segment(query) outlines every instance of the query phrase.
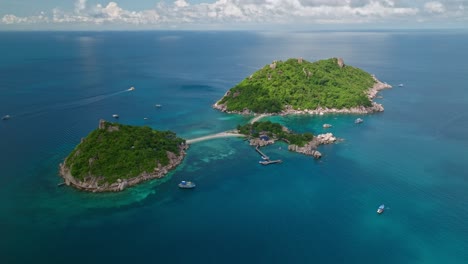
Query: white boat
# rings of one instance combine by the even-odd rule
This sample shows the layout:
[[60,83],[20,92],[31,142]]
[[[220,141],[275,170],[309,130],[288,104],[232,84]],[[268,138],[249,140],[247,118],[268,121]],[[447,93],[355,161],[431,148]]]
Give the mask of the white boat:
[[182,181],[178,184],[179,188],[190,189],[195,187],[196,186],[195,183],[194,183],[190,181]]
[[2,117],[2,120],[7,120],[11,118],[11,116],[10,115],[6,115]]
[[377,213],[380,214],[384,212],[385,208],[384,204],[382,204],[382,206],[381,204],[377,210]]
[[131,86],[128,90],[127,88],[127,91],[132,91],[136,89],[132,86],[132,88]]
[[398,86],[399,87],[403,87],[404,86],[401,82]]
[[163,106],[161,104],[157,104],[156,103],[155,107],[159,108]]
[[363,122],[363,119],[359,118],[357,118],[354,123],[357,124],[359,124]]
[[115,118],[119,118],[119,115],[117,114],[113,114],[112,117]]

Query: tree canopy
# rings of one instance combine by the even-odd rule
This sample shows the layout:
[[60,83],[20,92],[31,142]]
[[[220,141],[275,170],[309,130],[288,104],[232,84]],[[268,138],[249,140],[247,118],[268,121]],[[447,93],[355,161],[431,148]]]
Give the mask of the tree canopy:
[[238,125],[237,128],[239,133],[256,138],[262,135],[266,135],[272,138],[279,140],[284,140],[291,144],[302,146],[309,142],[313,139],[313,133],[306,133],[300,134],[294,133],[288,130],[280,124],[269,121],[261,121],[259,122],[255,122],[252,124]]
[[365,92],[376,83],[370,74],[360,69],[350,66],[339,65],[337,57],[318,61],[312,63],[301,59],[289,59],[285,61],[276,61],[257,71],[231,89],[217,104],[226,104],[228,111],[242,111],[246,108],[256,113],[274,113],[281,112],[287,105],[297,110],[324,108],[334,108],[339,109],[363,106],[371,106],[371,102]]
[[153,172],[158,163],[164,166],[169,163],[169,159],[167,155],[167,151],[171,152],[178,155],[180,151],[179,146],[186,141],[177,137],[176,134],[170,131],[161,131],[153,130],[149,127],[139,127],[106,122],[103,128],[92,131],[70,154],[66,159],[67,166],[71,169],[72,176],[81,180],[90,175],[101,178],[103,182],[114,183],[118,178],[123,179],[135,177],[144,172]]

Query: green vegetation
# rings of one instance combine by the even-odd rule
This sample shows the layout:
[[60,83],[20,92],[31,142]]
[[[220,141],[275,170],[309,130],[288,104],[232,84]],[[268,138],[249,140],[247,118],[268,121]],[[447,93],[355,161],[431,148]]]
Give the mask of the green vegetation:
[[102,182],[114,183],[118,178],[123,179],[135,177],[144,172],[153,172],[158,163],[164,166],[170,162],[166,152],[169,151],[179,156],[179,146],[186,141],[177,137],[175,133],[168,131],[157,131],[147,127],[138,127],[106,122],[104,122],[105,129],[97,129],[91,132],[71,153],[66,159],[67,166],[71,168],[71,174],[76,178],[82,180],[89,175],[98,177],[102,177]]
[[269,121],[262,121],[260,122],[254,122],[253,124],[239,125],[237,127],[239,133],[256,138],[262,135],[266,135],[271,138],[283,140],[287,141],[290,144],[294,144],[299,146],[303,146],[314,138],[312,133],[297,134],[289,131],[280,124]]
[[257,113],[274,113],[281,112],[287,104],[294,109],[315,109],[319,107],[340,109],[361,106],[371,106],[371,102],[365,92],[372,87],[375,81],[370,74],[360,69],[349,66],[340,67],[336,58],[326,59],[311,63],[302,59],[301,63],[296,59],[289,59],[285,61],[277,61],[273,67],[267,65],[250,76],[231,89],[227,96],[223,97],[217,104],[226,104],[228,111],[241,111],[245,108]]

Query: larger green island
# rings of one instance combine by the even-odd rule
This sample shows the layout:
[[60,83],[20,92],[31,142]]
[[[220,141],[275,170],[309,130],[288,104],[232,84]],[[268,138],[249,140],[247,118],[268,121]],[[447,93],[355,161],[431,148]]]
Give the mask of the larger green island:
[[310,62],[300,59],[289,59],[285,61],[277,61],[265,66],[251,75],[229,90],[213,107],[224,112],[249,114],[254,113],[265,113],[286,114],[301,113],[316,114],[329,112],[340,113],[369,113],[383,111],[383,106],[372,101],[379,90],[392,86],[379,81],[372,75],[360,69],[345,64],[341,58],[334,58]]

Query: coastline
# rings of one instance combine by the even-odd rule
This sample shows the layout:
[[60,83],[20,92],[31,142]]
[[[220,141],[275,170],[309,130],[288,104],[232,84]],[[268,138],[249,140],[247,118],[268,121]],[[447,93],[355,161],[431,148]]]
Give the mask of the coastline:
[[331,133],[326,133],[324,134],[319,134],[315,136],[312,140],[308,142],[302,147],[294,144],[290,144],[290,142],[284,139],[275,138],[271,138],[267,140],[264,140],[258,137],[257,138],[253,138],[249,140],[249,145],[259,147],[275,144],[277,140],[278,141],[283,141],[287,143],[289,151],[298,153],[314,157],[314,159],[320,159],[323,155],[317,150],[318,146],[328,144],[333,144],[339,140]]
[[[375,84],[367,90],[366,94],[369,99],[372,103],[372,106],[369,107],[361,106],[350,108],[344,108],[340,109],[332,108],[325,108],[319,107],[315,109],[311,110],[307,109],[301,110],[292,109],[291,106],[286,106],[286,109],[278,113],[266,113],[260,114],[259,118],[251,120],[252,123],[256,121],[264,116],[271,115],[280,115],[280,116],[296,114],[300,115],[303,114],[316,115],[320,115],[332,113],[341,114],[369,114],[377,112],[383,112],[384,110],[383,105],[375,102],[373,100],[381,90],[385,89],[392,88],[392,86],[384,82],[382,82],[375,77],[373,74],[372,77],[375,80]],[[251,112],[249,109],[245,109],[242,111],[228,111],[226,105],[218,103],[228,94],[229,90],[225,95],[212,106],[213,108],[226,113],[239,114],[246,115],[253,114],[257,116],[259,114]]]
[[175,169],[183,160],[186,155],[185,151],[190,145],[186,144],[180,147],[179,156],[171,152],[167,152],[169,159],[169,164],[165,166],[158,165],[152,173],[145,172],[135,177],[127,179],[118,179],[116,183],[108,184],[107,182],[102,185],[97,184],[101,178],[92,175],[88,176],[86,180],[80,181],[73,177],[70,170],[65,161],[59,164],[59,173],[67,186],[71,186],[77,189],[90,192],[117,192],[125,190],[128,187],[133,186],[141,182],[153,179],[158,179],[162,178],[173,169]]

